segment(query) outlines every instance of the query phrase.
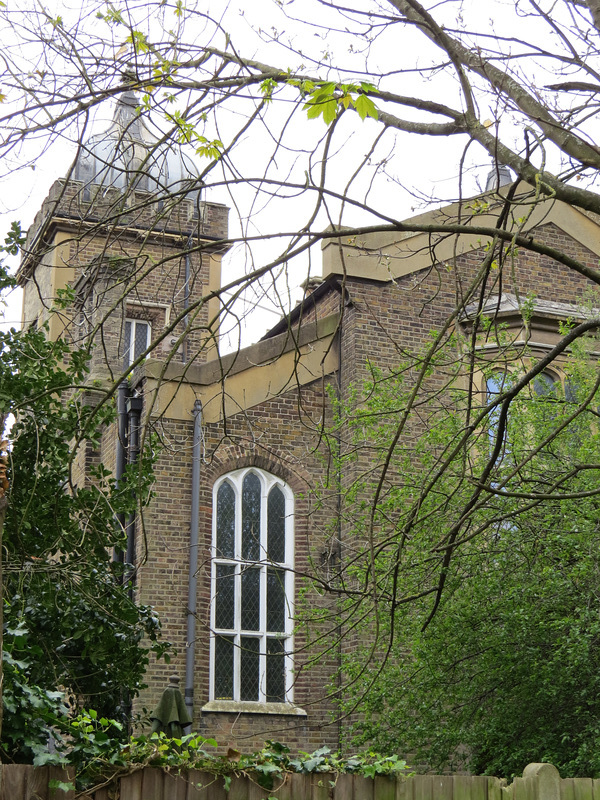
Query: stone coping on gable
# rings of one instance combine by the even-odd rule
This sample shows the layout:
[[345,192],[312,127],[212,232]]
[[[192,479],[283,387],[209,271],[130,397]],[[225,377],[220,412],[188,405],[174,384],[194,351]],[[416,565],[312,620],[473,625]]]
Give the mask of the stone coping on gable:
[[232,353],[203,364],[166,362],[149,359],[135,369],[132,385],[142,391],[146,400],[145,413],[154,417],[190,420],[196,401],[201,400],[204,423],[219,423],[223,418],[242,413],[286,392],[324,379],[339,369],[339,351],[337,333],[340,316],[336,313],[296,330],[288,330],[270,339],[261,341],[236,353]]
[[[501,195],[506,193],[508,187],[502,187],[500,192],[488,193],[424,213],[414,217],[386,225],[366,227],[362,229],[331,231],[322,240],[322,278],[326,280],[336,276],[362,278],[378,282],[389,282],[437,264],[443,265],[462,254],[481,249],[491,237],[497,223],[498,210],[502,205]],[[522,189],[517,196],[527,220],[522,230],[520,220],[513,220],[514,231],[526,236],[537,227],[552,224],[585,247],[594,255],[600,256],[600,227],[597,215],[591,215],[554,198],[527,201],[527,196],[532,190],[522,183]],[[455,224],[461,219],[462,232],[455,234],[444,233],[444,226]]]
[[340,313],[334,313],[322,319],[302,326],[299,330],[293,331],[288,330],[270,339],[262,340],[239,351],[227,354],[203,364],[185,364],[172,362],[165,367],[164,361],[149,359],[141,366],[145,378],[160,378],[161,381],[180,380],[199,386],[209,386],[251,368],[277,361],[281,356],[315,341],[331,336],[339,325]]

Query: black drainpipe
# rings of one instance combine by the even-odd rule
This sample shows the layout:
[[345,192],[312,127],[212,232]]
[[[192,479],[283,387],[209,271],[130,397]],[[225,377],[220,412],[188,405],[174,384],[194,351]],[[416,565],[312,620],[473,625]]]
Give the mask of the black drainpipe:
[[191,717],[193,718],[194,681],[195,658],[196,622],[197,581],[199,532],[200,471],[202,452],[202,402],[196,399],[193,410],[194,421],[192,463],[191,511],[190,524],[190,545],[187,617],[185,688],[184,700]]
[[[136,463],[139,455],[140,431],[140,425],[143,402],[142,398],[138,396],[132,396],[127,399],[127,411],[129,427],[127,458],[128,465],[132,465]],[[132,575],[135,575],[135,519],[136,515],[135,512],[128,516],[126,527],[127,548],[126,553],[126,563],[132,566]]]
[[[119,385],[117,393],[117,433],[116,452],[115,481],[117,489],[121,487],[127,459],[128,412],[127,411],[127,402],[129,391],[128,382],[122,381]],[[113,560],[120,563],[124,562],[124,555],[123,550],[115,548],[113,554]],[[117,521],[121,531],[125,531],[126,527],[125,515],[121,513],[117,515]]]

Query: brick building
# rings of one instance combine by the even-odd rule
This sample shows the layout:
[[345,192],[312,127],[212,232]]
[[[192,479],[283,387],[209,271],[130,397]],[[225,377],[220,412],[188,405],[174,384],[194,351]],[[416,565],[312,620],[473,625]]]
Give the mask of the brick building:
[[[443,220],[458,220],[459,206],[428,213],[386,232],[324,239],[322,278],[300,304],[258,343],[223,357],[218,350],[222,254],[227,250],[227,209],[204,198],[195,168],[184,155],[159,148],[134,112],[135,97],[123,95],[110,130],[83,146],[71,176],[54,184],[28,234],[19,280],[24,289],[24,324],[48,321],[50,336],[93,342],[89,400],[118,384],[119,422],[106,430],[99,450],[87,449],[77,460],[84,481],[88,464],[100,460],[119,476],[150,428],[161,437],[154,499],[143,520],[126,520],[129,550],[122,556],[136,566],[136,592],[141,601],[153,605],[178,653],[170,665],[152,664],[142,705],[153,706],[174,670],[180,675],[196,730],[247,750],[272,737],[304,751],[326,744],[337,748],[340,732],[330,700],[342,647],[353,647],[351,638],[316,644],[295,621],[306,602],[320,604],[327,613],[332,600],[305,590],[307,574],[324,575],[344,552],[344,528],[331,532],[337,499],[335,492],[314,503],[314,491],[328,468],[322,435],[329,418],[331,392],[344,402],[368,375],[368,363],[391,369],[407,354],[418,353],[429,336],[455,314],[454,326],[468,325],[473,300],[468,288],[485,260],[489,240],[476,230],[436,238],[429,230]],[[513,250],[510,263],[489,280],[481,301],[517,342],[526,339],[532,354],[544,354],[557,338],[559,321],[579,317],[592,283],[551,256],[552,246],[594,269],[600,256],[600,229],[596,219],[559,203],[546,201],[532,205],[520,232],[548,245],[547,255]],[[462,224],[494,227],[502,194],[491,192],[483,204],[461,206]],[[534,293],[526,320],[518,298]],[[484,359],[495,358],[496,344],[481,344]],[[53,301],[69,289],[60,309]],[[352,473],[340,477],[349,485]],[[325,622],[319,634],[329,636]]]

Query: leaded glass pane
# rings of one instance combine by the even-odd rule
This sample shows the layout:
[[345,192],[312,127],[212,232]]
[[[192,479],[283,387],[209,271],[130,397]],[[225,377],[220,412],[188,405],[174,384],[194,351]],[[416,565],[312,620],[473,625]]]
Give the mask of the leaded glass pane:
[[556,395],[556,383],[553,377],[547,373],[541,373],[533,380],[533,385],[536,395],[543,397],[549,397],[554,398]]
[[285,702],[285,654],[284,641],[280,639],[270,638],[267,641],[266,676],[266,698],[267,702]]
[[533,382],[534,391],[537,396],[555,399],[556,395],[557,384],[553,377],[545,372],[538,375]]
[[581,386],[576,381],[571,378],[566,378],[564,389],[565,400],[572,403],[579,402],[579,399],[583,400],[585,396],[585,392]]
[[217,556],[224,558],[234,558],[235,554],[235,494],[233,488],[229,482],[224,482],[219,488],[217,496]]
[[259,639],[250,637],[241,637],[240,642],[241,647],[240,660],[240,701],[257,701],[259,689]]
[[235,566],[219,564],[216,568],[216,587],[215,610],[215,627],[218,629],[228,629],[233,630],[235,626]]
[[275,486],[269,493],[268,502],[267,537],[267,552],[268,558],[272,561],[281,563],[285,561],[285,496],[279,487]]
[[241,630],[247,630],[258,631],[260,628],[260,576],[261,570],[258,568],[250,568],[242,570],[241,579]]
[[131,360],[136,360],[146,349],[148,345],[148,340],[149,324],[146,322],[141,322],[139,321],[135,323],[135,337],[133,359]]
[[125,366],[128,366],[132,360],[130,356],[131,348],[131,327],[132,323],[129,321],[125,321],[125,345],[124,360]]
[[249,561],[258,561],[260,557],[260,522],[261,488],[260,480],[256,474],[250,472],[244,479],[242,493],[242,558]]
[[233,676],[234,642],[233,637],[229,637],[217,636],[215,640],[214,692],[216,700],[233,700]]
[[285,631],[285,574],[284,570],[278,569],[267,569],[267,631],[280,632]]
[[[506,373],[497,373],[488,378],[486,382],[487,395],[486,400],[488,404],[495,400],[497,397],[510,388],[510,376]],[[498,433],[499,422],[501,413],[501,406],[498,405],[488,413],[488,434],[490,445],[490,449],[493,450],[496,444],[496,440]],[[507,432],[505,428],[503,445],[507,443]]]

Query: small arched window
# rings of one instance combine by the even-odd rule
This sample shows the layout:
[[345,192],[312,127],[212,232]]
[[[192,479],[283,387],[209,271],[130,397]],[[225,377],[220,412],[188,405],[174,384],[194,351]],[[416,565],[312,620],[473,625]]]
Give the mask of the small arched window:
[[[496,372],[486,378],[486,403],[490,404],[511,387],[511,377],[509,373],[505,372]],[[488,420],[488,434],[491,451],[495,447],[501,411],[501,406],[498,405],[489,411]],[[506,445],[506,438],[507,434],[505,429],[504,434],[503,445]]]
[[549,399],[557,399],[557,388],[561,384],[555,376],[548,372],[545,371],[536,376],[533,382],[533,390],[538,397]]
[[292,605],[293,593],[293,494],[285,483],[269,473],[251,468],[228,473],[215,484],[213,502],[212,600],[211,607],[211,700],[266,702],[291,702]]

